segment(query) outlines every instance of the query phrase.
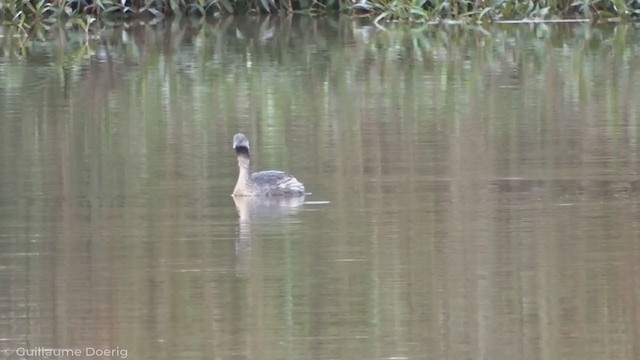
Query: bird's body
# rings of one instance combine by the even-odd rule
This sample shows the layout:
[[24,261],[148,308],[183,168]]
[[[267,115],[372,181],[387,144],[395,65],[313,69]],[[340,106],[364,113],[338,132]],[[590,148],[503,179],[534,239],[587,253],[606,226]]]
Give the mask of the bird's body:
[[274,170],[251,173],[249,144],[248,140],[244,134],[235,134],[233,141],[233,145],[238,157],[239,174],[237,182],[233,192],[233,196],[300,196],[305,195],[305,189],[303,184],[290,174],[282,171],[274,171]]

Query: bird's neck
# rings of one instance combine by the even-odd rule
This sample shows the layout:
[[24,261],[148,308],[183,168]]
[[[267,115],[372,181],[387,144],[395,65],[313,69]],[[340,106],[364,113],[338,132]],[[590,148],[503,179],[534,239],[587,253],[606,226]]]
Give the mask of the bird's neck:
[[251,171],[250,166],[250,160],[249,156],[243,155],[238,155],[238,159],[239,175],[233,195],[248,195],[250,191],[250,175]]
[[243,175],[247,177],[247,179],[250,174],[251,166],[250,161],[250,157],[246,155],[238,155],[238,165],[241,177]]

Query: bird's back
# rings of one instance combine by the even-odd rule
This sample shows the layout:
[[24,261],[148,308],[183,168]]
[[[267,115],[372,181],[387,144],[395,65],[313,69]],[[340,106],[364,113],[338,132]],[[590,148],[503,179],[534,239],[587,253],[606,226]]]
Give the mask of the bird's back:
[[251,174],[251,179],[254,186],[254,190],[258,192],[260,195],[271,196],[297,196],[304,195],[305,193],[304,185],[293,176],[292,175],[282,171],[262,171]]

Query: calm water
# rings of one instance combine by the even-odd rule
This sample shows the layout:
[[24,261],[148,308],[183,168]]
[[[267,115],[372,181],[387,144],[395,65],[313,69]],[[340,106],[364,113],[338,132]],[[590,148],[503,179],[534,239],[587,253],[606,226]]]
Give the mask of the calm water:
[[[21,355],[28,349],[78,349],[112,349],[111,358],[150,359],[638,359],[640,355],[640,127],[640,35],[632,26],[592,27],[585,25],[474,27],[381,30],[345,19],[333,20],[244,18],[110,28],[85,45],[82,33],[61,29],[28,39],[13,36],[15,30],[4,28],[0,37],[0,341],[1,359],[43,358],[42,354]],[[230,139],[239,130],[250,136],[256,169],[282,169],[294,173],[313,194],[302,201],[264,202],[230,198],[238,171]]]

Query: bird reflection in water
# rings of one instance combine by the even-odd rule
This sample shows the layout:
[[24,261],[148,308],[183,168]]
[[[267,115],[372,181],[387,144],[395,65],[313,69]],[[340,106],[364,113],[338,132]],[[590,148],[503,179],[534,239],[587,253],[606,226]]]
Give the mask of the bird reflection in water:
[[286,226],[282,220],[297,213],[301,210],[305,200],[305,196],[289,197],[240,197],[236,196],[231,198],[233,198],[239,218],[239,225],[235,244],[236,262],[236,275],[245,277],[249,274],[252,237],[252,226],[262,223],[267,223],[273,225],[273,221],[277,221],[284,226]]

